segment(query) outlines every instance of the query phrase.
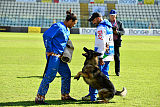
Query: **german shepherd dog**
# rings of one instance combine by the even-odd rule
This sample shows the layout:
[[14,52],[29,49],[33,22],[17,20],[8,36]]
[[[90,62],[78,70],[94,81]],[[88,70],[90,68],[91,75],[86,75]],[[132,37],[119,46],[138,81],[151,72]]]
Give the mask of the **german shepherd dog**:
[[114,95],[125,96],[126,96],[127,92],[126,88],[122,88],[124,89],[121,91],[117,91],[114,86],[112,82],[108,79],[104,73],[102,72],[101,71],[98,66],[98,56],[102,55],[101,54],[101,53],[96,52],[92,50],[88,50],[88,49],[84,47],[83,50],[87,53],[81,54],[86,57],[86,59],[84,63],[84,67],[83,67],[81,72],[77,72],[79,73],[73,78],[79,80],[81,74],[85,82],[91,86],[93,88],[98,90],[99,100],[100,98],[99,102],[108,103],[108,101],[114,97]]

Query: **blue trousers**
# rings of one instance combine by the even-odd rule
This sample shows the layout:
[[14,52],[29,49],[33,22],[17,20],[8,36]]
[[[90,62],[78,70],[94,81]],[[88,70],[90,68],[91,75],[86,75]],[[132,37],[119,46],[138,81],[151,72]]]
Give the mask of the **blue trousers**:
[[46,95],[49,88],[49,84],[55,79],[57,72],[61,75],[61,94],[69,94],[70,92],[70,86],[71,78],[71,74],[68,64],[61,61],[61,59],[56,56],[50,56],[47,69],[46,68],[46,72],[42,80],[37,94],[45,96]]
[[[107,77],[109,80],[109,74],[108,73],[109,69],[110,61],[105,61],[105,64],[103,65],[98,65],[100,69]],[[95,101],[96,99],[96,95],[98,94],[98,90],[97,89],[93,89],[90,85],[89,88],[89,94],[87,94],[91,97],[91,101]]]

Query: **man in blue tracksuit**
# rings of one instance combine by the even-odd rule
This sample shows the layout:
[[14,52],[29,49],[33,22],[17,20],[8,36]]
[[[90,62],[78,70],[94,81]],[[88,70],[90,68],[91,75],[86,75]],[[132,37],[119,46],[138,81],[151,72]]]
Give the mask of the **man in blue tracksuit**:
[[35,103],[40,104],[45,104],[45,96],[47,93],[49,86],[49,84],[53,81],[56,76],[57,72],[61,75],[61,83],[62,81],[61,90],[61,99],[64,100],[76,100],[69,96],[70,90],[71,73],[69,67],[67,63],[63,62],[60,58],[63,52],[69,38],[70,32],[69,28],[72,28],[77,22],[77,16],[74,14],[68,11],[67,10],[67,15],[65,21],[63,22],[59,22],[52,25],[43,35],[44,44],[46,49],[47,62],[45,71],[40,86],[38,90],[37,95],[35,99]]
[[[107,20],[106,19],[104,20],[102,19],[102,15],[100,13],[96,12],[94,13],[93,13],[89,20],[87,21],[89,21],[96,25],[97,27],[95,34],[95,51],[100,53],[102,54],[99,58],[99,65],[98,65],[101,71],[109,78],[109,73],[108,75],[110,61],[114,61],[114,47],[113,36],[113,32],[111,23]],[[89,94],[87,96],[83,97],[82,96],[82,100],[89,100],[94,101],[96,100],[96,96],[98,92],[97,90],[92,88],[92,87],[89,86]]]

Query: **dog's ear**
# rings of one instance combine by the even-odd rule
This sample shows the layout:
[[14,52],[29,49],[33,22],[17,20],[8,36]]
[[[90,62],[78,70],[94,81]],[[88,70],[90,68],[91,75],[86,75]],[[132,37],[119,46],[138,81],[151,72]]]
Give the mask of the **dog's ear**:
[[85,47],[82,49],[86,52],[88,52],[88,49]]

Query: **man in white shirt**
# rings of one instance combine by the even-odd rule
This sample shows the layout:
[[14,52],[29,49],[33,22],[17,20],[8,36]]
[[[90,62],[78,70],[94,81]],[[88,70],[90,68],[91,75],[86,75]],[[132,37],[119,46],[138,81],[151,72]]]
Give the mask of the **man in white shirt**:
[[[104,21],[101,14],[97,12],[93,13],[91,17],[90,17],[88,21],[89,21],[96,25],[97,27],[95,34],[95,51],[100,53],[103,55],[99,56],[99,65],[98,65],[102,72],[109,78],[109,73],[108,75],[110,61],[114,61],[114,47],[113,36],[113,32],[111,23],[107,20],[105,19]],[[93,89],[93,88],[89,86],[89,94],[87,96],[83,97],[82,96],[82,100],[87,100],[96,101],[97,97],[96,99],[97,92],[98,93],[97,89]]]

